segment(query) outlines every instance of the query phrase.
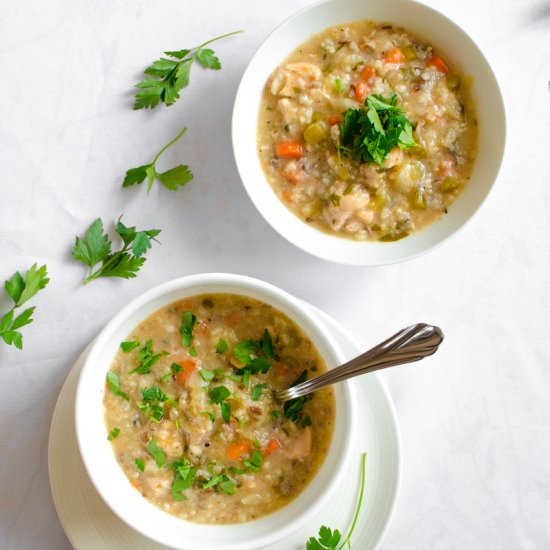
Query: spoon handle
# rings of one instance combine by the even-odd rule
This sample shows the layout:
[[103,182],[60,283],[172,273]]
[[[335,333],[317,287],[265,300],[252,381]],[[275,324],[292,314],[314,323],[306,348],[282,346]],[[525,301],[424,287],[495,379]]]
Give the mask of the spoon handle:
[[443,340],[444,336],[440,328],[423,323],[419,323],[405,328],[373,348],[342,365],[319,376],[277,393],[277,399],[285,401],[306,395],[329,385],[363,374],[397,365],[418,361],[435,353]]

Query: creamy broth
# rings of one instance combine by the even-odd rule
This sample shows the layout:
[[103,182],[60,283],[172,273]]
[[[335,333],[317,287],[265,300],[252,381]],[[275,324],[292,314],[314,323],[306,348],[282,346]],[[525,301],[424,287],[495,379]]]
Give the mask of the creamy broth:
[[[363,21],[332,27],[313,37],[298,48],[274,71],[266,85],[259,114],[258,139],[259,157],[266,176],[275,193],[288,208],[305,222],[335,235],[360,240],[396,241],[423,228],[443,216],[468,181],[477,152],[477,126],[474,109],[468,93],[469,81],[455,70],[448,59],[443,59],[437,50],[402,29],[391,25]],[[400,108],[413,126],[413,136],[417,146],[404,150],[397,146],[390,152],[382,166],[353,159],[341,149],[343,115],[349,109],[365,108],[365,100],[372,93],[388,98],[395,93]]]
[[331,441],[335,415],[335,401],[331,388],[316,392],[310,399],[290,401],[285,406],[274,399],[273,390],[288,388],[299,379],[314,376],[327,369],[311,341],[293,321],[271,306],[247,297],[228,294],[212,294],[187,298],[164,307],[142,322],[129,336],[112,362],[104,398],[106,426],[117,460],[133,486],[147,499],[165,511],[183,519],[200,523],[221,524],[246,522],[274,511],[291,501],[307,486],[324,461]]

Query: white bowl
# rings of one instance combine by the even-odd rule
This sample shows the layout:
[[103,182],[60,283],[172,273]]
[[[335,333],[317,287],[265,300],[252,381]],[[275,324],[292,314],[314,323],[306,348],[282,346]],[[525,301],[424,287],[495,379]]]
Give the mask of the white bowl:
[[[238,89],[234,106],[232,126],[233,149],[240,177],[252,201],[270,225],[284,237],[303,250],[319,257],[341,263],[359,265],[384,265],[410,259],[425,253],[446,241],[472,217],[487,197],[497,177],[504,153],[506,126],[504,105],[498,83],[484,55],[464,30],[433,8],[408,0],[329,0],[306,8],[284,22],[266,39],[248,65]],[[302,221],[284,206],[272,190],[263,173],[257,153],[257,133],[258,115],[263,89],[271,73],[293,50],[312,36],[333,25],[364,19],[390,23],[401,26],[432,44],[458,67],[461,73],[474,77],[472,93],[476,108],[479,127],[479,150],[471,180],[442,219],[419,232],[397,242],[359,242],[323,233]]]
[[222,274],[204,274],[177,279],[156,287],[135,299],[110,321],[94,342],[81,372],[76,393],[75,418],[77,440],[85,467],[98,492],[112,510],[131,527],[145,536],[167,546],[184,550],[242,550],[260,548],[281,540],[311,519],[331,497],[348,469],[356,407],[353,386],[348,382],[334,386],[336,402],[336,420],[332,444],[322,467],[305,490],[293,501],[282,509],[256,520],[242,524],[216,526],[191,523],[164,512],[148,501],[131,485],[117,462],[107,435],[104,419],[103,402],[106,374],[119,345],[138,324],[160,308],[179,299],[203,293],[232,293],[248,296],[270,304],[287,315],[301,327],[314,343],[329,369],[344,362],[344,355],[333,337],[319,320],[295,298],[280,289],[258,280],[238,275]]

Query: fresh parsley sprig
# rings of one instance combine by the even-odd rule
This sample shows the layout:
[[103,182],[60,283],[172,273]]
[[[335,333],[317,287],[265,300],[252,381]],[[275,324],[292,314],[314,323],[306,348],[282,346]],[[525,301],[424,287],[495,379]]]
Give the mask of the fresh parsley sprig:
[[369,95],[365,102],[367,109],[349,109],[344,113],[344,117],[340,126],[341,140],[338,150],[345,156],[350,155],[355,160],[365,162],[370,164],[375,163],[383,168],[384,162],[393,148],[407,149],[418,146],[413,137],[413,127],[402,111],[397,105],[397,96],[394,92],[387,98],[380,95]]
[[32,316],[36,306],[26,309],[16,317],[15,310],[20,307],[34,296],[49,283],[47,276],[47,266],[44,265],[39,268],[35,262],[27,271],[23,277],[18,270],[9,280],[5,281],[5,290],[14,303],[11,309],[0,318],[0,336],[7,345],[13,345],[21,351],[23,344],[22,335],[18,329],[33,322]]
[[121,250],[112,253],[112,243],[106,233],[104,233],[102,220],[98,217],[86,232],[83,238],[77,237],[72,253],[73,258],[89,266],[89,274],[82,284],[86,284],[100,277],[119,277],[127,279],[134,278],[146,260],[143,256],[152,245],[151,241],[156,239],[161,231],[156,229],[137,231],[135,227],[126,227],[119,219],[116,226],[116,231],[123,241],[123,246]]
[[366,472],[366,453],[361,454],[361,477],[359,497],[352,524],[345,539],[340,544],[341,538],[341,534],[337,529],[333,531],[329,528],[325,526],[320,527],[318,538],[312,537],[306,542],[306,550],[342,550],[347,543],[348,545],[358,520],[360,511],[362,505],[364,493]]
[[161,58],[145,69],[144,73],[150,77],[136,85],[140,90],[135,97],[134,110],[146,108],[154,109],[161,102],[168,106],[174,104],[180,97],[179,93],[181,89],[189,85],[191,67],[196,60],[206,69],[217,70],[221,69],[221,62],[212,49],[204,47],[208,44],[245,31],[241,30],[229,33],[209,40],[198,46],[188,49],[184,49],[177,51],[169,51],[163,52],[170,58]]
[[147,191],[150,191],[155,180],[156,179],[169,190],[177,190],[178,186],[182,187],[194,178],[187,165],[179,165],[171,169],[161,173],[157,172],[156,167],[156,163],[162,154],[185,134],[187,126],[181,132],[158,152],[151,163],[128,170],[123,181],[122,187],[129,187],[143,182],[147,177]]

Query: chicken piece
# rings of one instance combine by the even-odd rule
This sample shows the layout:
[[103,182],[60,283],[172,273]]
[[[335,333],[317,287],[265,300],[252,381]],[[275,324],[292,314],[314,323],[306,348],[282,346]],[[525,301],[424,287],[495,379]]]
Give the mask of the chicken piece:
[[303,429],[296,437],[286,443],[283,443],[283,446],[286,450],[286,454],[289,459],[294,459],[301,460],[307,457],[311,451],[312,437],[311,428],[308,426]]
[[387,158],[384,163],[384,168],[387,169],[391,168],[397,165],[402,162],[403,158],[403,151],[398,147],[394,147],[390,152]]
[[361,186],[354,186],[350,193],[344,194],[343,193],[346,186],[344,182],[339,182],[332,187],[333,193],[340,197],[339,202],[335,204],[331,202],[324,207],[323,212],[323,216],[325,220],[334,230],[339,231],[354,217],[356,213],[364,210],[368,205],[370,198],[369,193]]
[[292,97],[304,90],[319,84],[322,73],[320,68],[310,63],[302,62],[291,63],[277,69],[271,81],[271,94],[287,97]]

